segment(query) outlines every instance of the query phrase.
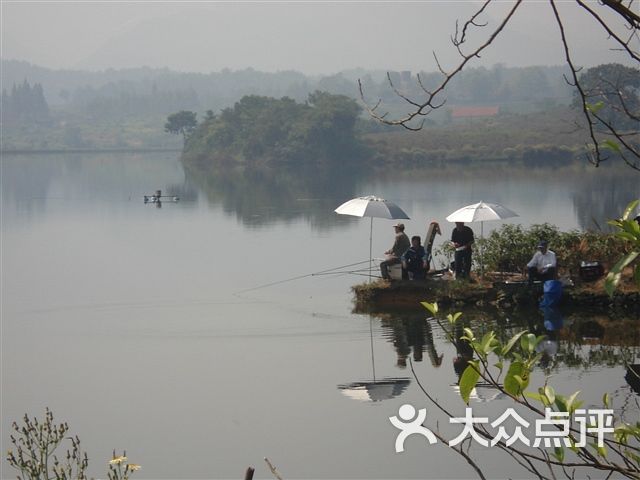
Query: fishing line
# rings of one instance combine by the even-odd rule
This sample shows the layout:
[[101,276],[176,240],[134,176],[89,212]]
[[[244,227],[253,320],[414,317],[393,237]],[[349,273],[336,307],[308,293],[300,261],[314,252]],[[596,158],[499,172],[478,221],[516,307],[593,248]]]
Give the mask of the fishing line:
[[261,289],[276,285],[293,281],[309,277],[331,274],[346,274],[351,272],[336,272],[336,270],[359,265],[370,262],[368,258],[367,260],[340,266],[320,271],[302,275],[297,276],[261,285],[247,289],[242,290],[234,292],[233,295],[238,295],[244,293]]

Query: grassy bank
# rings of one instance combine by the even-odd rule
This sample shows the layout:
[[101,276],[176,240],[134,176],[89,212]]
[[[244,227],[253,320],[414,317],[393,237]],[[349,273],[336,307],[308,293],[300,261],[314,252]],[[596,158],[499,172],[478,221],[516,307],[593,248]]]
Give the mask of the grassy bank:
[[415,132],[405,130],[400,127],[379,132],[365,134],[365,143],[373,150],[375,163],[417,168],[422,166],[445,165],[450,162],[469,162],[485,161],[513,163],[531,167],[568,164],[581,158],[586,138],[583,131],[578,131],[575,125],[576,112],[568,108],[556,108],[543,113],[518,114],[502,114],[492,117],[452,121],[446,126],[427,125],[421,131]]

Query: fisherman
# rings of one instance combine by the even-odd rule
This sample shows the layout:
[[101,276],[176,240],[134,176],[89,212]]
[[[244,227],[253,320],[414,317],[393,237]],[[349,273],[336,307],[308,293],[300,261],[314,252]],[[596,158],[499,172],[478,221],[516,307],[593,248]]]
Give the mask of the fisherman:
[[421,240],[420,236],[411,236],[411,247],[401,256],[403,271],[406,271],[410,280],[421,280],[425,278],[427,269],[427,254],[424,248],[421,244]]
[[472,249],[471,247],[474,242],[474,235],[473,230],[469,227],[464,225],[464,222],[455,222],[456,226],[452,232],[451,241],[455,249],[454,259],[455,265],[455,278],[458,279],[468,278],[470,273],[472,261]]
[[383,279],[390,280],[389,267],[395,264],[401,263],[401,256],[410,248],[410,241],[408,237],[404,232],[405,227],[403,223],[398,223],[393,226],[395,230],[395,238],[393,246],[388,251],[384,252],[387,256],[386,260],[382,261],[380,265],[381,274]]
[[537,250],[527,265],[528,273],[528,284],[531,286],[534,280],[546,281],[555,279],[557,271],[557,261],[555,252],[548,249],[548,242],[545,240],[541,240],[537,246]]

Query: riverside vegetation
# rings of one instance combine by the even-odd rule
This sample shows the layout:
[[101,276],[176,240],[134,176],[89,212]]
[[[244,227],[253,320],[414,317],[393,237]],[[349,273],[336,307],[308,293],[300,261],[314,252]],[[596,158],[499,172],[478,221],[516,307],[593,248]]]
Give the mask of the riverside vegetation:
[[[514,276],[524,278],[527,264],[540,239],[546,239],[557,256],[559,277],[575,281],[575,287],[565,294],[565,302],[574,306],[588,308],[617,306],[637,312],[640,305],[640,224],[634,217],[640,199],[629,203],[621,218],[608,222],[615,228],[611,233],[573,230],[566,233],[549,224],[538,224],[525,228],[520,225],[507,224],[491,232],[488,237],[476,239],[477,249],[482,251],[483,269],[486,275],[477,275],[477,281],[473,283],[462,281],[440,282],[403,282],[395,283],[379,282],[359,284],[353,287],[356,299],[356,311],[370,312],[380,307],[384,308],[414,305],[416,296],[424,295],[427,290],[442,303],[462,303],[484,305],[491,303],[501,307],[511,307],[515,305],[537,305],[540,292],[536,289],[518,287],[514,285],[494,286],[492,280]],[[595,281],[582,281],[579,274],[582,261],[598,261],[606,272],[607,276]],[[433,251],[435,256],[445,260],[448,265],[453,255],[453,249],[448,242]],[[473,256],[475,268],[479,270],[479,254]]]
[[[585,402],[579,398],[580,392],[556,392],[549,374],[539,386],[531,388],[532,372],[543,360],[544,354],[538,346],[547,338],[543,335],[538,336],[525,330],[505,339],[490,330],[481,336],[470,328],[461,326],[461,312],[441,316],[437,303],[421,302],[459,351],[467,351],[471,354],[462,359],[466,364],[459,381],[460,398],[468,406],[473,390],[481,383],[505,395],[528,421],[532,418],[545,419],[551,417],[566,418],[566,442],[553,445],[520,447],[510,439],[494,435],[483,424],[471,424],[472,434],[482,441],[486,441],[522,467],[526,474],[539,479],[553,479],[563,476],[567,478],[587,478],[595,472],[603,478],[609,478],[614,475],[634,479],[640,478],[640,422],[627,422],[617,419],[605,428],[603,417],[596,423],[592,418],[586,429],[575,419]],[[464,442],[458,446],[451,445],[436,431],[435,435],[466,461],[481,479],[486,478],[482,468]],[[416,376],[419,386],[438,411],[451,419],[455,416],[448,406],[432,396]],[[600,408],[614,416],[614,410],[608,393],[603,394]],[[557,431],[565,427],[555,424]],[[432,415],[430,424],[435,424]]]
[[[20,425],[13,421],[10,439],[14,449],[8,450],[6,459],[10,466],[17,470],[19,480],[86,480],[89,461],[87,453],[82,450],[79,436],[69,436],[69,425],[65,422],[58,424],[54,423],[53,413],[47,408],[44,417],[41,421],[36,417],[32,418],[25,414]],[[117,456],[114,450],[112,459],[107,462],[108,467],[107,476],[108,480],[128,480],[134,472],[140,469],[140,465],[128,462],[126,452]],[[63,452],[56,451],[64,445],[66,440],[70,446]]]

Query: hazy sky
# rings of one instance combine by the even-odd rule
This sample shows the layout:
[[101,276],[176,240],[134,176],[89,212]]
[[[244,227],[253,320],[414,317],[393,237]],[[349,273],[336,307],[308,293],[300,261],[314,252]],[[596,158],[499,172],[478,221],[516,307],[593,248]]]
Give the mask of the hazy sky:
[[[146,66],[205,72],[252,67],[257,70],[270,71],[293,69],[309,74],[329,74],[344,69],[360,67],[369,69],[427,71],[436,70],[432,52],[436,51],[445,68],[453,66],[457,55],[449,40],[457,18],[465,18],[479,7],[480,2],[460,1],[405,1],[383,2],[345,1],[182,2],[122,1],[1,1],[2,55],[4,59],[19,59],[47,67],[95,69]],[[559,43],[559,35],[547,1],[525,0],[524,8],[516,14],[510,27],[496,43],[494,48],[474,65],[491,65],[500,61],[510,66],[563,64],[563,53]],[[610,48],[605,36],[573,1],[558,2],[565,18],[578,63],[588,65],[621,60]],[[492,27],[512,2],[501,1],[482,17]],[[487,29],[476,29],[474,38],[486,34]],[[593,8],[603,9],[594,2]]]

